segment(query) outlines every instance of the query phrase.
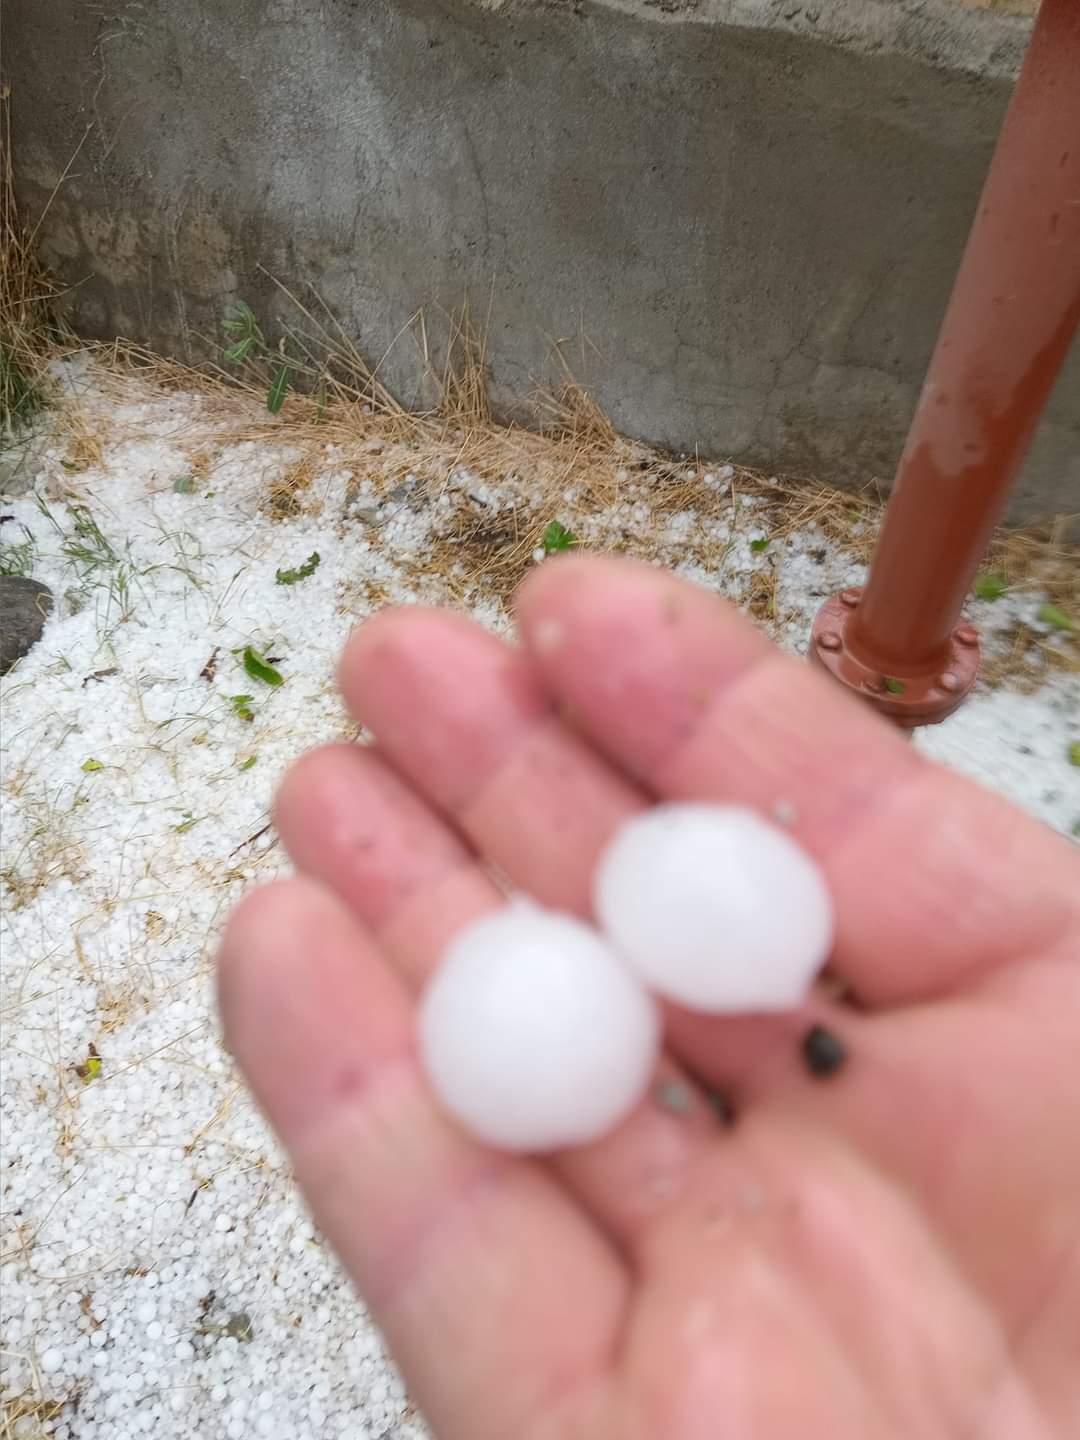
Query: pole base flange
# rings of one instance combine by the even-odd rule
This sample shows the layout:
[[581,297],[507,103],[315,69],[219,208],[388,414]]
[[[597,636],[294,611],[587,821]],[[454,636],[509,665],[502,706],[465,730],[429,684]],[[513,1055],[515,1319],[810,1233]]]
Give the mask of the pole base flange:
[[954,631],[942,661],[932,671],[916,674],[896,674],[877,668],[850,652],[848,636],[857,612],[861,591],[852,587],[828,599],[817,614],[811,632],[809,659],[825,668],[840,683],[900,727],[910,729],[942,722],[961,705],[974,686],[981,659],[980,638],[975,628],[962,622]]

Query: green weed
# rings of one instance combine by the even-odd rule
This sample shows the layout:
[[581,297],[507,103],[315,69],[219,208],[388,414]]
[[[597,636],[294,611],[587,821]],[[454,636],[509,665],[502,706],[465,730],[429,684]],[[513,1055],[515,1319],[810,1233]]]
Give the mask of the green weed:
[[994,602],[1008,591],[1008,581],[1002,576],[989,573],[981,573],[975,577],[973,589],[976,596],[981,599]]
[[222,322],[223,329],[230,340],[223,353],[223,358],[227,364],[236,366],[251,362],[260,361],[271,365],[271,378],[265,401],[267,410],[272,414],[280,413],[287,392],[295,377],[304,367],[289,355],[286,338],[282,338],[276,349],[269,345],[250,306],[242,300],[236,300],[228,309]]
[[542,537],[542,547],[546,554],[550,555],[569,550],[579,544],[578,539],[571,531],[557,520],[553,520],[546,528]]
[[311,576],[320,563],[320,557],[318,552],[313,552],[301,566],[290,569],[276,569],[276,584],[290,586],[301,580]]
[[31,574],[37,553],[37,548],[33,537],[28,534],[26,540],[0,545],[0,575],[25,577]]

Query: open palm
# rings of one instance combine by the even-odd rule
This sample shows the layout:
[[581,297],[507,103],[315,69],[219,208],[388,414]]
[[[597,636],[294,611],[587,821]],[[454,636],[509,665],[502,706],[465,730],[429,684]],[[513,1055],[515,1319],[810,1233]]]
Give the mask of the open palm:
[[[320,749],[295,765],[278,799],[278,826],[300,875],[251,894],[232,917],[221,954],[220,987],[228,1041],[290,1154],[313,1211],[380,1323],[439,1440],[849,1440],[1022,1440],[1078,1434],[1080,1410],[1080,866],[1069,846],[997,798],[921,760],[909,744],[711,596],[652,569],[571,558],[542,566],[519,598],[520,649],[440,611],[389,612],[357,633],[341,666],[343,693],[376,744]],[[592,865],[619,821],[659,797],[738,802],[783,815],[829,877],[839,920],[832,970],[851,988],[847,1001],[823,987],[798,1015],[716,1019],[668,1009],[666,1053],[655,1092],[606,1140],[540,1161],[508,1157],[476,1145],[440,1113],[417,1068],[412,1000],[450,935],[501,901],[500,873],[548,905],[587,914]],[[841,1036],[850,1057],[839,1073],[815,1080],[800,1062],[799,1040],[816,1020]],[[717,1115],[717,1092],[733,1107],[734,1123]]]

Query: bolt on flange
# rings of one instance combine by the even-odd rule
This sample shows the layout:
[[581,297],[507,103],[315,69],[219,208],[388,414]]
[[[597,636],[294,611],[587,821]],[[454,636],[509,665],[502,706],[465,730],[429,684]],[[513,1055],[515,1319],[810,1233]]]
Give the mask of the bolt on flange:
[[810,658],[861,699],[902,728],[910,729],[942,722],[961,705],[975,683],[981,657],[979,633],[967,623],[956,628],[936,664],[921,667],[917,673],[897,673],[883,656],[869,654],[858,631],[858,609],[861,591],[851,587],[826,601],[815,619],[811,635]]

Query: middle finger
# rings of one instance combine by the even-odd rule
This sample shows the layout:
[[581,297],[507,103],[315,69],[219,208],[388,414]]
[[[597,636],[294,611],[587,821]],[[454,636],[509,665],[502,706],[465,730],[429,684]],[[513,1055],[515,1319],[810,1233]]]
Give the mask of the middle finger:
[[[387,613],[366,624],[351,640],[340,669],[341,686],[351,710],[375,736],[379,749],[423,796],[518,885],[543,904],[587,917],[591,914],[592,877],[600,855],[621,824],[646,807],[650,799],[556,716],[540,692],[528,657],[464,619],[444,611],[407,610]],[[709,1086],[736,1099],[801,1079],[798,1041],[815,1023],[834,1024],[836,1007],[816,991],[801,1008],[785,1014],[730,1017],[703,1016],[665,1005],[665,1031],[673,1053]],[[846,1013],[843,1026],[850,1029],[854,1017]]]

